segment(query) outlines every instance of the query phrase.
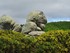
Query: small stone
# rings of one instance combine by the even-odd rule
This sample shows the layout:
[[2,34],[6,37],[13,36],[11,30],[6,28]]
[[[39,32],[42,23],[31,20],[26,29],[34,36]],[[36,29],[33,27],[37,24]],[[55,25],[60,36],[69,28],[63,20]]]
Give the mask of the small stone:
[[39,27],[38,26],[36,31],[41,31],[41,28]]

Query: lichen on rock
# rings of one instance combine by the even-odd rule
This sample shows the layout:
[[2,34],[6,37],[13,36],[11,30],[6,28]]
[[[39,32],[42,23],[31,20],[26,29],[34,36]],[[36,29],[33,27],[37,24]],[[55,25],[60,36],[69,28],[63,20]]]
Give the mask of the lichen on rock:
[[4,16],[0,17],[0,27],[1,25],[0,29],[8,30],[12,30],[13,28],[13,24],[14,26],[15,22],[10,16],[2,15]]
[[35,35],[37,34],[38,35],[43,33],[45,31],[43,31],[47,22],[46,18],[43,12],[39,10],[34,10],[36,11],[32,11],[28,16],[26,20],[26,24],[22,27],[22,31],[20,32],[28,34]]
[[38,27],[39,27],[43,30],[44,27],[40,25],[43,24],[45,27],[45,25],[47,22],[47,20],[43,12],[39,10],[34,10],[36,11],[32,11],[28,16],[26,20],[26,22],[32,22],[36,23]]

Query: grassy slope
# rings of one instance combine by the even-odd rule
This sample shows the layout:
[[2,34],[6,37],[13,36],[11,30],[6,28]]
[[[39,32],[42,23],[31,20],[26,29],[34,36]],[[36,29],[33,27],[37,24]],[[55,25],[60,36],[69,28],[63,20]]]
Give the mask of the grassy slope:
[[62,22],[55,22],[47,23],[45,29],[45,31],[54,30],[69,30],[70,28],[70,22],[64,22],[66,21]]

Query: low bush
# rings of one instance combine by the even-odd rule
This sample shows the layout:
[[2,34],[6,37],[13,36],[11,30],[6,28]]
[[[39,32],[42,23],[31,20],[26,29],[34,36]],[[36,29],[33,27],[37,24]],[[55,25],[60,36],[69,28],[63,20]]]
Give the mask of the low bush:
[[59,30],[49,31],[44,34],[43,34],[39,36],[31,36],[23,34],[17,32],[11,31],[5,30],[7,31],[1,30],[0,31],[0,53],[70,53],[70,30],[62,31],[64,30]]

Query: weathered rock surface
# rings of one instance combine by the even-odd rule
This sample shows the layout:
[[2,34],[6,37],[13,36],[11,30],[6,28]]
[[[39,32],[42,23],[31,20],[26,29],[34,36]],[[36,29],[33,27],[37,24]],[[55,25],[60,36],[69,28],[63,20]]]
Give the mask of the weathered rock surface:
[[11,17],[5,15],[1,17],[0,18],[0,29],[8,30],[12,30],[14,27],[12,26],[16,23],[15,22]]
[[35,24],[43,30],[45,26],[45,25],[47,22],[46,18],[43,12],[38,10],[34,10],[36,11],[32,11],[28,16],[26,22],[32,22],[37,23]]
[[46,18],[43,12],[39,10],[34,10],[36,11],[32,11],[28,16],[26,20],[26,24],[22,25],[17,24],[11,17],[5,15],[0,18],[0,29],[9,30],[11,30],[23,33],[31,35],[41,35],[41,34],[46,32],[43,31],[47,22]]
[[25,33],[31,35],[39,35],[45,32],[43,31],[45,27],[45,25],[47,22],[46,18],[43,12],[38,10],[34,11],[32,11],[28,16],[26,20],[26,24],[22,27],[22,33]]
[[29,33],[29,35],[36,36],[36,35],[40,35],[46,32],[42,31],[33,31]]
[[32,31],[39,30],[39,27],[37,30],[37,25],[33,22],[27,22],[22,28],[22,33],[28,33]]
[[14,24],[14,28],[13,31],[21,32],[22,28],[23,27],[18,24]]

